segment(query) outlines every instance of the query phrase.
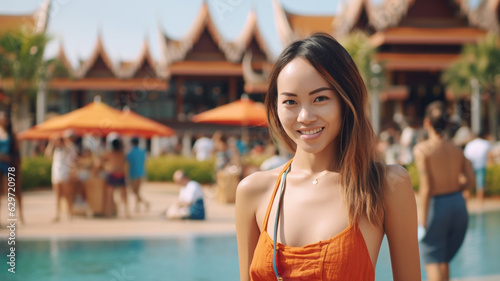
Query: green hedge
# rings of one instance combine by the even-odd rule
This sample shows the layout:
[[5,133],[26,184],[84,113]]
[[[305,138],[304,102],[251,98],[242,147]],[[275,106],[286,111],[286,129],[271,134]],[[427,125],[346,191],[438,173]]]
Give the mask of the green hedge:
[[419,175],[418,170],[415,164],[413,162],[412,164],[403,166],[407,169],[407,170],[410,176],[410,177],[414,191],[418,191],[419,183]]
[[21,173],[22,177],[21,180],[21,184],[22,190],[29,190],[44,187],[51,187],[51,170],[52,160],[48,158],[44,157],[34,157],[30,158],[22,159],[21,168]]
[[147,180],[152,181],[172,181],[173,174],[177,169],[181,169],[185,171],[191,179],[203,183],[214,183],[214,160],[204,161],[198,161],[194,158],[189,158],[178,156],[169,155],[167,156],[161,156],[147,159],[146,168]]
[[[190,178],[201,183],[214,183],[214,160],[200,162],[193,158],[188,158],[180,156],[162,156],[148,159],[146,166],[147,180],[152,181],[172,181],[173,172],[178,169],[182,169],[186,171]],[[51,159],[43,157],[35,157],[23,159],[21,169],[22,178],[21,183],[23,191],[42,187],[51,187]],[[495,165],[487,169],[485,189],[487,195],[500,195],[500,165]],[[414,190],[418,191],[419,181],[418,171],[414,163],[404,167],[408,170]],[[261,159],[251,159],[247,158],[243,160],[244,164],[260,165]]]
[[[495,165],[487,168],[485,183],[485,191],[487,195],[500,195],[500,165]],[[412,183],[413,189],[417,192],[419,185],[419,178],[418,171],[415,164],[413,163],[404,167],[409,171],[409,173]]]
[[485,191],[487,195],[500,195],[500,165],[494,165],[496,166],[488,167],[485,182]]

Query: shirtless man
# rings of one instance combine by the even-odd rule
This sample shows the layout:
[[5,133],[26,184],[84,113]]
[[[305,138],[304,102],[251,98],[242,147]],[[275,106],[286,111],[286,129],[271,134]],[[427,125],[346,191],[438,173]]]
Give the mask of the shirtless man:
[[116,139],[111,142],[112,147],[112,151],[104,155],[102,159],[104,169],[107,173],[105,204],[104,212],[107,217],[111,215],[113,198],[114,193],[114,189],[119,189],[121,193],[122,202],[121,203],[124,207],[125,215],[128,219],[130,217],[127,200],[127,195],[125,179],[128,168],[125,153],[123,152],[122,143],[119,139]]
[[426,229],[426,233],[421,243],[421,254],[425,263],[425,267],[429,281],[449,280],[449,269],[448,264],[458,250],[464,239],[468,221],[468,215],[462,192],[474,188],[474,172],[470,163],[465,157],[461,149],[448,140],[445,135],[447,124],[446,110],[444,104],[440,101],[431,103],[427,108],[423,126],[429,134],[429,139],[417,144],[414,149],[414,158],[419,171],[420,183],[419,191],[420,203],[420,209],[419,224]]

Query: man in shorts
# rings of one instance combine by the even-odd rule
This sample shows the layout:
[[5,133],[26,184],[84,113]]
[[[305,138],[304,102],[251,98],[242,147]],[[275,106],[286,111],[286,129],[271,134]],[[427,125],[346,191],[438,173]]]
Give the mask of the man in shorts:
[[105,216],[111,216],[112,211],[114,190],[120,190],[121,196],[121,203],[123,206],[126,218],[130,218],[127,200],[126,180],[126,174],[128,170],[125,153],[123,151],[122,143],[120,139],[114,139],[111,143],[112,147],[112,151],[104,155],[102,159],[104,169],[107,175],[106,182],[105,212]]

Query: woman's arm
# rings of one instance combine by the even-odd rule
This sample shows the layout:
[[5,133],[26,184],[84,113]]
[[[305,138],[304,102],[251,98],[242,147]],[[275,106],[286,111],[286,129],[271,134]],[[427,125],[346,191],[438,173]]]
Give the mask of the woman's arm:
[[240,182],[236,190],[235,216],[236,222],[236,228],[240,274],[240,280],[245,281],[250,280],[249,269],[252,261],[255,248],[259,238],[260,232],[255,215],[259,196],[253,187],[255,183],[253,179],[255,174],[252,174]]
[[396,165],[388,166],[387,175],[387,186],[384,195],[385,211],[384,222],[385,232],[387,236],[390,252],[393,275],[393,280],[398,281],[404,281],[421,280],[421,275],[417,231],[417,210],[415,197],[408,172],[403,167]]
[[414,155],[415,163],[417,167],[419,175],[419,188],[418,195],[420,202],[419,208],[420,213],[419,220],[419,224],[426,228],[429,207],[430,197],[430,191],[429,176],[427,172],[428,169],[425,154],[423,153],[421,148],[417,145],[414,150]]

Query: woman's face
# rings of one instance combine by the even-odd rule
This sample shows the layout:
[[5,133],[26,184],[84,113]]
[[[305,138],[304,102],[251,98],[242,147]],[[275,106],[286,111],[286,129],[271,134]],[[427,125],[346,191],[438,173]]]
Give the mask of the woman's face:
[[277,107],[278,117],[286,133],[296,144],[298,149],[304,150],[306,152],[315,154],[333,150],[334,141],[340,132],[341,124],[341,111],[340,98],[334,89],[306,59],[299,57],[294,59],[284,67],[278,76],[277,81]]

